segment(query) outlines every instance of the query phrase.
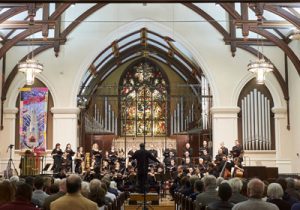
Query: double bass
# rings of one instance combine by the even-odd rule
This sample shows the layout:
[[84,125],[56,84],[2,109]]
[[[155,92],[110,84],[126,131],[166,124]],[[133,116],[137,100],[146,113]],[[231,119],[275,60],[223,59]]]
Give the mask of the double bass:
[[222,178],[227,179],[231,178],[231,174],[230,170],[227,169],[226,166],[229,162],[227,161],[225,161],[221,172],[220,171],[219,177],[224,177]]

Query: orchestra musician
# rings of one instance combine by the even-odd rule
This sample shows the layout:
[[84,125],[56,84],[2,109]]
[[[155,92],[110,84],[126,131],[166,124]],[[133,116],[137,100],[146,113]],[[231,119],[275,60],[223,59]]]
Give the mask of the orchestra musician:
[[193,153],[193,149],[190,147],[190,143],[187,143],[185,144],[184,153],[188,152],[190,157],[192,157]]
[[71,145],[69,142],[66,146],[65,153],[64,151],[64,156],[66,163],[66,171],[68,172],[72,172],[72,156],[74,156],[75,152],[72,150]]
[[78,147],[77,150],[75,157],[75,173],[81,174],[83,172],[84,168],[84,163],[85,155],[83,151],[83,147],[81,146],[82,147]]
[[235,140],[235,146],[232,147],[232,151],[231,151],[233,158],[237,157],[241,160],[238,161],[243,162],[243,152],[244,154],[243,148],[239,141],[240,140]]
[[54,173],[59,173],[61,171],[62,167],[62,159],[63,161],[62,157],[63,153],[60,147],[60,145],[61,144],[57,143],[51,153],[52,156],[54,161]]
[[199,156],[202,156],[203,155],[203,151],[206,150],[208,153],[209,150],[208,145],[206,140],[204,140],[203,143],[202,147],[199,148]]
[[234,165],[233,176],[234,177],[241,177],[239,178],[243,177],[244,170],[239,158],[237,157],[236,156],[233,160]]
[[220,145],[220,149],[221,149],[223,154],[227,156],[228,156],[228,149],[229,148],[225,147],[224,142],[221,142]]
[[92,146],[91,154],[92,156],[93,162],[92,166],[95,170],[96,167],[101,168],[101,162],[102,156],[101,152],[103,151],[99,150],[99,146],[98,143],[95,142]]

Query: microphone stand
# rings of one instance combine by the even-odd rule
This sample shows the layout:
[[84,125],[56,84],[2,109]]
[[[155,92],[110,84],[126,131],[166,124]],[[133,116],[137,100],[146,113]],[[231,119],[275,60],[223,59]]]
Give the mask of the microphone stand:
[[[13,146],[12,144],[8,146],[8,148],[10,152],[10,154],[6,169],[6,171],[5,178],[8,179],[12,176],[12,170],[14,169],[14,172],[15,170],[17,177],[18,175],[18,171],[17,171],[12,158],[12,149],[14,145]],[[12,168],[13,165],[13,169]]]

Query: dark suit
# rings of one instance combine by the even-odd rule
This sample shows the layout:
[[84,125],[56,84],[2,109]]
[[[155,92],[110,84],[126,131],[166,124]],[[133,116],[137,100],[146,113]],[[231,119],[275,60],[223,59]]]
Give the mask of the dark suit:
[[140,192],[144,192],[147,179],[148,169],[149,164],[149,160],[154,160],[152,161],[160,163],[159,162],[150,152],[144,149],[139,149],[141,150],[138,150],[133,154],[132,159],[136,159],[137,161],[137,170],[138,184],[139,188],[138,188]]
[[235,204],[238,203],[248,200],[249,199],[245,196],[237,192],[233,192],[231,198],[230,197],[229,201]]
[[231,210],[234,205],[233,203],[226,201],[217,201],[210,203],[208,206],[207,210]]

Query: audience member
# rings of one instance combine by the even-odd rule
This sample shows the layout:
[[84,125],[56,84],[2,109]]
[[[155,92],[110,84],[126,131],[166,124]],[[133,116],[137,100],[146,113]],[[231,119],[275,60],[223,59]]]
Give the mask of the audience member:
[[286,179],[287,185],[286,192],[292,197],[296,198],[299,202],[300,200],[300,193],[296,190],[295,185],[295,180],[292,178],[288,178]]
[[53,210],[57,210],[70,209],[72,206],[71,210],[97,210],[98,208],[96,203],[88,199],[81,195],[80,191],[81,189],[81,180],[79,176],[74,174],[69,176],[66,181],[67,193],[67,194],[54,201],[50,204],[50,209]]
[[287,202],[283,200],[282,199],[283,194],[283,190],[280,184],[276,183],[272,183],[268,185],[267,192],[267,197],[268,197],[267,201],[271,203],[273,203],[281,210],[287,210],[291,209],[291,205]]
[[196,180],[193,186],[194,192],[190,195],[190,199],[191,197],[193,201],[196,199],[197,195],[203,192],[204,185],[202,181],[199,179],[197,180]]
[[240,178],[236,178],[238,177],[234,178],[233,178],[229,180],[229,184],[231,187],[232,191],[232,195],[230,199],[228,200],[231,202],[235,204],[241,202],[246,201],[248,198],[240,193],[243,185],[243,183]]
[[0,209],[1,210],[37,210],[33,204],[31,204],[32,191],[32,187],[29,185],[25,183],[18,183],[15,196],[15,201],[10,202],[1,206]]
[[32,194],[32,203],[41,208],[43,206],[45,198],[47,198],[49,195],[43,191],[44,184],[44,180],[42,176],[36,176],[34,180],[34,187],[35,189]]
[[207,210],[231,210],[234,205],[233,203],[229,202],[229,200],[232,195],[232,190],[229,184],[227,183],[221,183],[219,186],[218,192],[218,196],[219,196],[221,200],[220,201],[216,201],[209,204]]
[[5,180],[0,183],[0,206],[1,206],[6,203],[13,201],[15,197],[15,191],[12,185],[9,181]]
[[288,202],[292,207],[293,205],[294,204],[298,202],[298,200],[297,199],[289,195],[286,191],[287,186],[287,182],[286,179],[282,178],[279,178],[275,181],[280,184],[282,188],[284,193],[282,198],[283,200]]
[[267,202],[263,201],[262,199],[264,192],[265,185],[260,179],[254,178],[255,179],[250,180],[247,186],[247,191],[249,199],[246,201],[241,202],[236,204],[232,209],[235,210],[251,210],[255,209],[260,210],[279,210],[279,208],[274,204]]
[[217,200],[219,200],[218,193],[216,189],[216,180],[215,176],[211,175],[210,175],[203,177],[204,188],[204,192],[200,193],[196,198],[196,208],[197,210],[204,209],[208,204]]
[[90,200],[96,202],[100,210],[102,210],[104,209],[105,201],[105,191],[102,187],[101,189],[101,182],[97,179],[93,179],[90,183],[90,191],[89,198]]
[[58,192],[47,197],[44,202],[43,206],[43,210],[50,210],[50,205],[52,202],[65,195],[67,191],[66,188],[66,179],[63,179],[59,181],[59,192]]

